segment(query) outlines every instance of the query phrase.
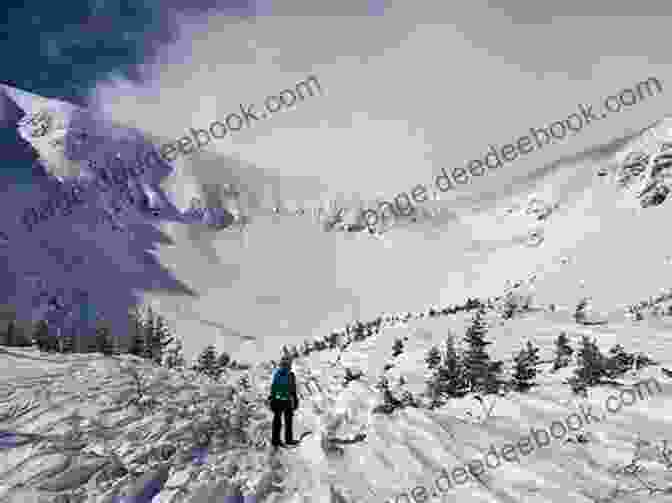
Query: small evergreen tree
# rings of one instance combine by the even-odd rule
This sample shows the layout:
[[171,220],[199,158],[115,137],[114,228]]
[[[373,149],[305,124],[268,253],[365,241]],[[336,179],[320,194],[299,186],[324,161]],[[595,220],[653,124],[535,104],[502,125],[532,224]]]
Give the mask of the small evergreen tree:
[[37,325],[36,333],[34,337],[35,339],[40,341],[38,347],[42,346],[41,349],[48,352],[57,351],[59,350],[59,342],[56,336],[54,327],[53,327],[45,320],[41,320]]
[[224,369],[228,368],[231,362],[231,358],[228,352],[223,352],[218,356],[217,360],[217,364],[218,368],[223,370]]
[[556,371],[560,368],[567,367],[574,351],[569,344],[569,339],[564,331],[560,334],[555,341],[555,355],[553,363],[553,370]]
[[427,383],[429,393],[432,398],[433,406],[439,405],[443,396],[454,397],[464,396],[468,390],[468,384],[465,378],[463,362],[455,347],[455,342],[453,334],[449,334],[445,343],[446,351],[442,354],[443,359],[439,366],[434,369],[432,376]]
[[204,374],[214,379],[219,378],[220,370],[217,364],[217,357],[215,349],[213,345],[208,345],[201,353],[198,357],[196,367],[197,372]]
[[372,411],[373,414],[380,413],[391,414],[395,409],[401,407],[402,405],[401,401],[396,398],[390,389],[389,384],[389,380],[383,375],[375,387],[383,393],[383,402],[375,407]]
[[97,327],[95,331],[96,343],[96,348],[97,352],[107,356],[113,355],[115,353],[110,333],[108,327],[101,324]]
[[403,342],[400,338],[396,338],[393,344],[393,349],[392,347],[393,353],[393,357],[396,357],[403,353]]
[[460,356],[456,346],[455,336],[450,330],[444,342],[445,351],[442,355],[444,367],[453,361],[458,361],[460,358]]
[[482,394],[497,394],[505,384],[501,377],[503,370],[503,361],[491,361],[488,366],[485,381],[482,390]]
[[129,351],[130,354],[143,358],[145,357],[146,351],[145,336],[144,331],[140,331],[133,334]]
[[584,382],[576,376],[572,376],[566,381],[570,386],[573,394],[581,396],[587,399],[588,395],[588,391],[587,393],[588,388],[585,382]]
[[46,352],[49,350],[50,344],[50,336],[48,324],[45,320],[40,320],[37,324],[34,332],[33,339],[39,350]]
[[6,333],[7,346],[13,346],[16,344],[15,337],[15,325],[14,320],[11,320],[8,325]]
[[507,296],[502,313],[502,317],[507,320],[513,318],[514,315],[516,311],[516,307],[512,300],[510,296]]
[[[66,353],[73,353],[75,350],[75,337],[72,330],[67,331],[61,328],[59,336],[59,342],[58,346],[59,348],[59,352]],[[81,345],[76,349],[81,350]]]
[[530,355],[530,358],[535,368],[539,364],[540,360],[540,358],[538,354],[540,350],[539,347],[534,346],[531,341],[528,341],[526,345],[526,349]]
[[49,324],[48,352],[58,352],[60,343],[58,337],[57,328]]
[[165,322],[165,320],[161,315],[157,315],[153,320],[148,333],[148,342],[152,361],[159,366],[163,360],[165,348],[174,342],[175,338],[170,335],[170,330]]
[[588,306],[588,298],[583,298],[577,305],[575,311],[574,316],[576,323],[583,323],[586,318],[586,313]]
[[16,319],[9,320],[8,326],[6,332],[7,346],[24,347],[30,347],[33,343],[31,336],[27,336],[23,330],[17,328]]
[[488,328],[484,319],[486,314],[484,307],[480,303],[478,309],[473,317],[472,324],[468,329],[465,337],[465,341],[467,348],[463,357],[464,373],[467,382],[469,386],[470,391],[474,392],[489,393],[494,393],[498,391],[502,383],[499,377],[502,371],[503,362],[491,360],[485,349],[491,342],[485,341],[484,337],[487,333]]
[[307,356],[311,353],[310,347],[308,341],[304,340],[301,345],[300,348],[300,354],[303,356]]
[[362,378],[364,374],[362,370],[358,368],[352,369],[348,367],[345,367],[345,373],[344,377],[343,386],[346,387],[350,382],[358,380]]
[[358,321],[355,326],[354,329],[354,339],[355,341],[359,341],[363,340],[367,337],[367,333],[368,331],[364,324],[362,322]]
[[281,359],[284,358],[291,358],[291,353],[288,346],[287,345],[283,345],[282,348],[282,355]]
[[164,361],[164,365],[168,368],[173,369],[180,369],[185,367],[186,363],[183,353],[182,341],[178,338],[173,346],[166,350],[166,356]]
[[540,348],[535,348],[529,340],[525,349],[522,349],[514,358],[514,374],[512,379],[512,383],[515,390],[521,392],[526,391],[533,386],[537,373],[536,365],[539,361],[538,353]]
[[155,349],[152,344],[156,328],[156,317],[151,306],[148,306],[145,318],[141,324],[141,329],[140,331],[143,342],[142,343],[142,352],[137,356],[154,361],[154,353]]
[[[117,356],[121,354],[121,345],[122,343],[120,338],[114,336],[108,326],[106,325],[108,329],[108,339],[111,347],[112,355],[117,355]],[[100,319],[100,323],[104,323],[104,320]]]
[[442,358],[441,357],[441,353],[437,346],[433,346],[428,352],[425,361],[430,369],[434,369],[438,367],[441,363]]
[[635,356],[625,351],[622,345],[618,344],[609,349],[609,356],[606,361],[606,374],[611,378],[618,376],[623,374],[632,368],[635,361]]
[[429,408],[433,409],[443,404],[442,395],[440,389],[440,385],[434,374],[433,376],[426,381],[427,389],[427,393],[430,398]]
[[606,374],[606,364],[605,359],[595,341],[591,341],[585,334],[582,338],[581,347],[577,355],[577,362],[578,366],[574,373],[579,381],[583,383],[587,386],[591,386],[597,384]]
[[140,314],[137,309],[129,315],[133,326],[133,331],[129,353],[138,357],[145,358],[149,350],[147,340],[147,332],[145,324],[142,319]]
[[248,374],[243,374],[243,375],[239,377],[237,384],[239,389],[244,392],[250,392],[252,388],[251,385],[250,379]]
[[455,338],[453,334],[449,334],[446,339],[445,344],[445,352],[443,356],[443,363],[438,372],[438,379],[441,384],[440,391],[450,396],[463,396],[468,391],[468,384],[465,374],[463,357],[458,353],[455,343]]

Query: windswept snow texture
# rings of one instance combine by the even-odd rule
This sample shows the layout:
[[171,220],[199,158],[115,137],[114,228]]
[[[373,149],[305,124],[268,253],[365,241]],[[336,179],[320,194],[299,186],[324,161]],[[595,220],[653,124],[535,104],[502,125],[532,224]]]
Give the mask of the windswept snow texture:
[[[199,444],[202,421],[215,404],[235,408],[237,393],[232,385],[225,383],[214,386],[191,372],[183,374],[158,368],[131,356],[102,358],[98,355],[45,355],[33,350],[3,351],[0,355],[2,373],[0,397],[0,500],[4,503],[23,503],[39,496],[41,501],[57,501],[69,495],[78,501],[148,503],[157,495],[191,494],[199,502],[235,500],[243,481],[219,465],[223,451],[231,452],[239,461],[248,457],[244,445],[218,438],[208,448]],[[204,498],[203,479],[197,480],[197,474],[211,470],[214,462],[218,465],[216,472],[220,482],[209,484]],[[250,425],[253,430],[265,431],[268,413],[256,415]],[[138,401],[133,375],[138,375],[146,391],[145,398]],[[265,454],[251,451],[248,462],[251,467]],[[257,502],[254,498],[247,496],[245,503]]]
[[[540,447],[533,442],[518,462],[500,459],[479,477],[457,485],[438,484],[447,496],[426,500],[477,503],[489,501],[556,503],[576,502],[655,503],[669,501],[670,437],[668,414],[672,384],[663,369],[672,367],[669,341],[662,318],[633,322],[620,315],[610,316],[608,326],[577,326],[569,312],[549,312],[542,309],[518,315],[504,323],[492,308],[487,315],[493,358],[504,360],[507,372],[513,368],[512,356],[527,339],[541,348],[537,386],[525,394],[515,392],[480,403],[470,395],[435,409],[407,407],[390,415],[371,413],[383,395],[374,385],[385,374],[396,397],[406,390],[419,397],[429,372],[424,361],[429,347],[442,344],[448,331],[462,335],[470,320],[469,312],[430,318],[419,313],[402,313],[382,324],[382,330],[341,348],[315,350],[292,365],[303,397],[294,419],[295,438],[305,437],[297,448],[269,453],[271,414],[265,403],[273,368],[262,361],[246,372],[229,370],[218,384],[191,371],[166,370],[131,355],[120,356],[43,354],[34,349],[4,349],[0,351],[0,487],[1,503],[24,503],[28,501],[61,501],[58,497],[98,503],[151,501],[201,503],[235,501],[249,503],[339,503],[413,501],[410,490],[424,485],[431,493],[442,469],[450,472],[472,460],[481,460],[493,445],[499,453],[505,445],[526,439],[531,427],[548,430],[551,424],[587,410],[597,419]],[[614,344],[621,344],[630,352],[645,352],[661,365],[631,371],[618,379],[627,386],[653,377],[659,382],[611,413],[606,413],[606,398],[619,395],[616,387],[604,385],[591,388],[587,397],[575,396],[566,382],[576,364],[551,372],[555,337],[564,330],[576,349],[582,335],[596,338],[603,353]],[[404,352],[395,358],[389,352],[396,337],[404,337]],[[359,369],[361,377],[343,386],[347,370]],[[488,418],[484,417],[485,407],[494,405]],[[245,374],[250,388],[239,384]]]

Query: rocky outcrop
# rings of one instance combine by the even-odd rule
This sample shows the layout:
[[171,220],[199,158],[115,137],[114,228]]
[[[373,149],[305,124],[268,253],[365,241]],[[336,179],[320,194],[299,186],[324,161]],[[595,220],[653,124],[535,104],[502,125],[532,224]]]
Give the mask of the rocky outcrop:
[[623,188],[632,188],[639,187],[639,191],[636,196],[639,200],[641,207],[646,208],[663,204],[668,198],[672,189],[672,144],[660,141],[654,147],[650,147],[650,152],[639,150],[634,150],[628,153],[617,172],[617,183]]

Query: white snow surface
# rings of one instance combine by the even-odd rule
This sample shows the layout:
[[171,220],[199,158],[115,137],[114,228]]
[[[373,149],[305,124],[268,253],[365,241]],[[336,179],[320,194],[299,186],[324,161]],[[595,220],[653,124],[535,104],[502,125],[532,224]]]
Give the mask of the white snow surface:
[[[604,409],[608,395],[617,395],[616,388],[595,387],[586,398],[574,396],[563,380],[570,376],[573,366],[551,374],[549,364],[541,364],[540,385],[526,394],[513,393],[495,399],[491,415],[484,420],[484,407],[471,397],[456,399],[435,410],[406,408],[387,416],[370,412],[382,398],[374,386],[386,361],[395,365],[386,374],[393,384],[403,375],[407,384],[391,388],[421,392],[427,372],[423,359],[430,344],[441,344],[448,329],[460,334],[470,317],[457,315],[444,318],[418,319],[388,327],[344,351],[340,363],[335,363],[338,350],[316,351],[294,362],[299,386],[310,377],[318,379],[322,391],[303,398],[294,419],[295,436],[312,431],[297,448],[271,456],[268,445],[271,415],[263,402],[268,393],[271,367],[262,363],[247,371],[229,371],[218,384],[191,372],[156,368],[134,356],[61,355],[11,348],[1,350],[2,430],[23,434],[25,445],[2,450],[0,502],[13,503],[28,501],[56,501],[57,495],[70,495],[74,501],[111,502],[113,496],[139,494],[139,486],[164,472],[165,482],[153,501],[212,502],[237,494],[269,502],[365,502],[406,501],[397,495],[422,484],[430,490],[443,467],[449,472],[484,455],[493,444],[498,450],[529,435],[530,427],[545,428],[590,404],[603,422],[582,427],[589,443],[581,444],[552,439],[550,445],[486,471],[479,482],[471,480],[430,501],[499,501],[522,502],[667,501],[672,480],[663,454],[670,439],[669,409],[672,384],[655,365],[627,375],[621,380],[628,385],[653,376],[662,388],[611,415]],[[578,327],[568,314],[538,311],[501,323],[489,315],[492,355],[511,365],[511,355],[528,339],[541,347],[541,361],[551,359],[553,340],[562,329],[567,332],[574,347],[583,333],[596,337],[602,350],[620,342],[629,351],[642,351],[670,369],[669,323],[659,319],[636,323],[613,319],[606,326]],[[192,462],[197,431],[206,430],[214,406],[235,410],[242,395],[252,403],[250,424],[244,427],[249,440],[242,440],[230,430],[213,434],[204,465]],[[136,371],[153,403],[144,408],[128,403],[136,394],[132,376]],[[621,469],[633,460],[638,442],[641,481]],[[363,369],[364,377],[343,387],[344,367]],[[365,439],[342,446],[340,453],[325,448],[331,439],[354,439],[359,433]],[[391,343],[402,334],[409,336],[401,356],[390,357]],[[247,373],[252,386],[248,392],[236,386],[241,373]],[[161,459],[160,447],[170,444],[175,452]],[[121,464],[129,473],[113,472]],[[618,488],[620,496],[607,499]],[[649,492],[643,484],[659,489]]]

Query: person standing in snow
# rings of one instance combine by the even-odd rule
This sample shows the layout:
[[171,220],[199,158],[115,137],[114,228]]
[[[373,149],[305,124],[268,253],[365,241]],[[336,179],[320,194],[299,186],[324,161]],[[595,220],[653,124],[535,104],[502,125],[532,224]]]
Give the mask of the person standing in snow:
[[282,445],[280,440],[281,420],[281,416],[284,416],[285,428],[285,445],[295,445],[299,443],[293,439],[293,431],[292,427],[293,413],[298,407],[299,401],[296,389],[296,380],[295,375],[291,370],[291,358],[287,356],[283,356],[280,362],[279,368],[276,368],[273,375],[270,393],[268,398],[271,409],[274,414],[272,425],[272,439],[271,443],[273,447],[278,447]]

